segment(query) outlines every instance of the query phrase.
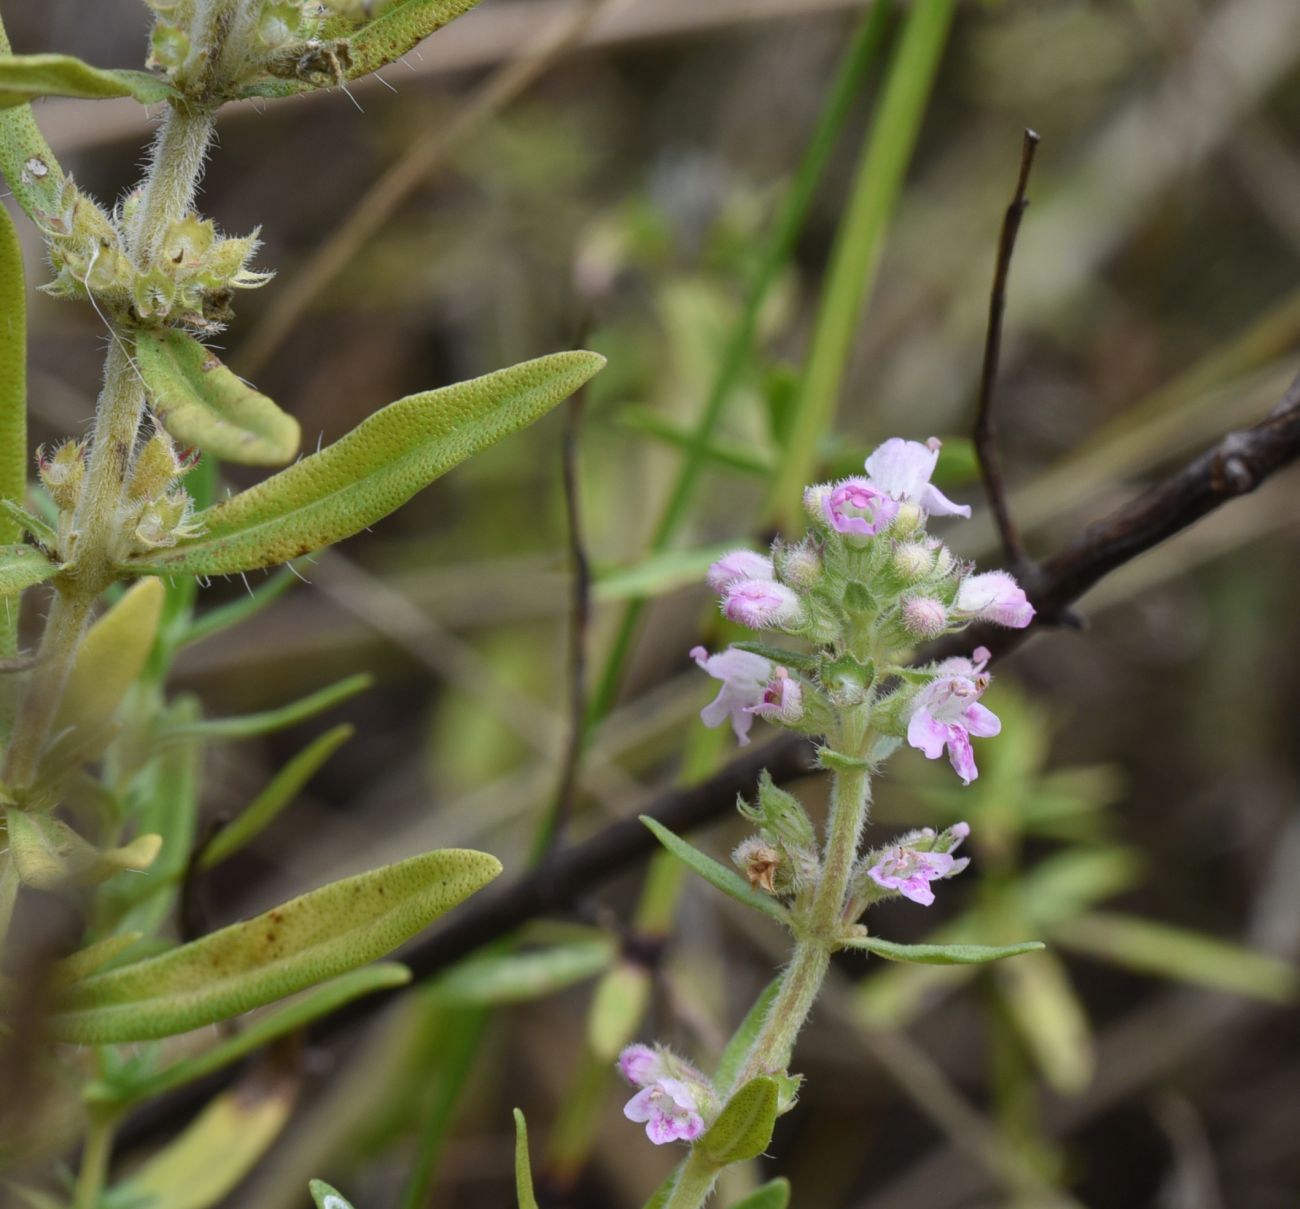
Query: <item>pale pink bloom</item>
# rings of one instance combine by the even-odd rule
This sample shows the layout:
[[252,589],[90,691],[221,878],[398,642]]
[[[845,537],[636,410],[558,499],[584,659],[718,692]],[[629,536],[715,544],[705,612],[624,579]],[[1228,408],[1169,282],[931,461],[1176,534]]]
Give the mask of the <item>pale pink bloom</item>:
[[618,1059],[618,1067],[621,1075],[629,1082],[641,1087],[649,1086],[665,1073],[665,1064],[661,1056],[653,1049],[642,1044],[633,1044],[624,1048]]
[[983,673],[991,657],[988,647],[980,646],[975,649],[971,657],[959,656],[951,657],[933,666],[932,671],[937,675],[956,675],[974,678]]
[[746,549],[738,549],[729,552],[713,563],[707,573],[707,580],[711,588],[719,592],[739,581],[751,579],[771,580],[775,574],[771,559]]
[[950,763],[966,785],[978,776],[970,737],[991,737],[1000,733],[1000,720],[978,701],[989,681],[982,671],[988,653],[983,647],[975,651],[976,663],[963,659],[946,661],[940,667],[944,672],[920,692],[908,726],[907,739],[910,745],[921,750],[928,760],[939,758],[947,747]]
[[824,516],[828,524],[841,534],[865,537],[874,536],[894,520],[898,512],[898,505],[883,489],[862,478],[849,478],[836,485],[823,499]]
[[739,743],[746,746],[753,721],[752,708],[763,704],[768,682],[772,676],[773,663],[764,657],[732,647],[710,656],[704,647],[696,646],[689,654],[703,670],[723,683],[717,697],[700,712],[701,719],[707,727],[718,727],[729,719]]
[[938,516],[956,515],[968,518],[971,514],[970,507],[953,503],[930,482],[937,463],[941,442],[932,436],[925,444],[893,437],[877,447],[867,459],[865,465],[871,485],[896,500],[914,503],[928,514]]
[[798,680],[790,676],[786,668],[777,666],[772,678],[765,687],[763,699],[758,705],[748,707],[747,712],[759,717],[789,725],[799,722],[803,715],[803,686]]
[[798,627],[804,619],[803,607],[798,596],[789,588],[771,579],[749,579],[733,583],[726,591],[722,601],[722,611],[727,618],[754,629]]
[[948,624],[947,611],[942,603],[936,599],[925,597],[911,597],[904,601],[901,611],[904,626],[909,633],[920,638],[934,638],[944,633]]
[[646,1124],[646,1133],[652,1144],[661,1145],[679,1140],[691,1142],[704,1133],[704,1123],[695,1094],[687,1084],[678,1079],[664,1077],[638,1091],[624,1107],[624,1115],[630,1121]]
[[[898,846],[886,853],[878,863],[868,870],[868,876],[883,888],[898,890],[904,897],[925,907],[934,903],[934,894],[929,883],[935,880],[947,879],[961,872],[969,863],[968,858],[954,858],[951,853],[918,851],[906,846]],[[961,822],[950,830],[957,840],[953,845],[954,851],[969,833],[969,826]]]
[[1013,628],[1025,628],[1030,624],[1035,614],[1034,608],[1012,575],[1004,571],[994,571],[966,577],[960,584],[955,604],[958,610],[978,619]]

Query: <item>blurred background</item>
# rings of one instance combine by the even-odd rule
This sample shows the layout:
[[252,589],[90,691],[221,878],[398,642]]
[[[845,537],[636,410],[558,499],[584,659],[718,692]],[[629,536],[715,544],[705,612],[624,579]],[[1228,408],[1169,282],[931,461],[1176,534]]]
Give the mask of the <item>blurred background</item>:
[[[584,401],[465,464],[371,532],[325,554],[250,622],[188,649],[173,681],[215,715],[265,709],[365,668],[378,682],[322,720],[208,752],[205,817],[229,817],[327,725],[350,721],[357,731],[259,841],[199,886],[204,926],[230,922],[325,880],[440,845],[481,846],[521,872],[557,796],[570,800],[576,839],[727,760],[731,742],[697,723],[712,690],[686,651],[725,641],[702,571],[722,547],[768,539],[798,500],[771,501],[807,397],[807,353],[838,324],[847,351],[816,391],[828,422],[812,435],[819,475],[848,474],[886,436],[944,437],[943,487],[976,513],[940,531],[963,556],[999,561],[969,442],[995,242],[1028,125],[1043,137],[1011,283],[998,411],[1015,515],[1040,557],[1230,429],[1263,417],[1295,374],[1300,336],[1300,7],[1292,0],[995,0],[964,4],[928,35],[901,4],[864,40],[862,0],[488,0],[400,63],[344,92],[225,110],[201,206],[232,235],[260,226],[271,285],[241,297],[221,355],[327,442],[391,399],[581,342],[610,357]],[[877,843],[895,829],[969,819],[974,863],[929,912],[906,902],[882,907],[872,927],[890,938],[1040,936],[1050,951],[975,973],[845,960],[795,1059],[806,1088],[765,1158],[728,1187],[782,1172],[808,1209],[1044,1205],[1278,1209],[1300,1203],[1300,1022],[1294,1008],[1300,900],[1298,661],[1300,480],[1293,469],[1108,579],[1082,601],[1086,630],[1042,633],[1002,666],[989,702],[1005,721],[972,788],[905,751],[877,790]],[[622,1089],[589,1021],[595,987],[637,1039],[663,1038],[708,1064],[782,958],[781,937],[658,862],[596,888],[573,916],[539,922],[520,942],[574,958],[504,992],[420,989],[300,1055],[297,1102],[224,1202],[246,1209],[304,1206],[307,1178],[329,1178],[359,1207],[513,1204],[511,1106],[526,1109],[545,1205],[621,1209],[643,1203],[673,1161],[621,1117]],[[86,431],[107,333],[91,311],[36,296],[32,316],[33,442]],[[83,187],[108,200],[132,186],[152,124],[135,102],[44,102],[35,111],[50,142]],[[140,64],[149,18],[138,0],[5,5],[16,51],[68,51],[103,67]],[[576,433],[580,512],[595,601],[584,643],[590,727],[572,795],[561,785],[570,730],[573,578],[562,473],[565,427]],[[733,814],[695,839],[722,859],[744,832]],[[207,595],[214,608],[246,591],[219,581]],[[136,1158],[181,1121],[143,1130]],[[810,777],[799,790],[819,810],[825,787]]]

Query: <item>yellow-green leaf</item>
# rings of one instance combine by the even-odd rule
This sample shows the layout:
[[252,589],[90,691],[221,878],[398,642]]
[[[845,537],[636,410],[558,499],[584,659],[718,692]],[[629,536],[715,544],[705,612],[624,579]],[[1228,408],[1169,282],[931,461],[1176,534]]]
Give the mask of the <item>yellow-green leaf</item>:
[[245,1012],[367,963],[386,954],[493,879],[502,869],[496,858],[475,851],[454,849],[432,852],[327,885],[259,915],[161,955],[85,979],[56,998],[48,1022],[50,1035],[60,1040],[99,1044],[151,1039],[179,1033]]
[[580,387],[600,369],[605,359],[594,352],[577,351],[550,355],[464,383],[401,399],[377,412],[336,443],[282,471],[254,487],[196,515],[203,532],[171,549],[140,556],[135,565],[162,573],[232,574],[287,561],[351,536],[400,507],[418,491],[468,457],[534,421]]
[[400,58],[426,38],[476,6],[480,0],[398,0],[375,19],[350,36],[347,40],[351,63],[346,73],[349,79],[358,78]]
[[328,1183],[318,1179],[312,1179],[309,1184],[309,1190],[317,1209],[353,1209],[352,1204]]
[[789,1203],[791,1190],[789,1181],[783,1178],[777,1178],[765,1184],[731,1206],[730,1209],[786,1209]]
[[532,1178],[526,1121],[521,1110],[515,1107],[513,1113],[516,1129],[515,1163],[516,1195],[518,1209],[538,1209]]
[[160,77],[139,71],[96,68],[72,56],[56,54],[18,55],[0,55],[0,108],[17,106],[44,96],[59,96],[92,99],[103,99],[131,96],[147,105],[177,96],[174,89]]
[[0,597],[11,596],[52,577],[59,572],[59,567],[33,546],[22,544],[0,546]]
[[752,1159],[763,1153],[770,1141],[778,1111],[779,1089],[775,1079],[761,1076],[747,1082],[733,1094],[712,1125],[696,1144],[705,1157],[720,1166]]
[[524,953],[491,953],[469,958],[459,963],[437,979],[430,994],[439,1002],[463,1006],[499,1004],[529,1001],[545,997],[591,977],[607,968],[616,953],[616,944],[607,937],[570,942]]
[[[26,392],[26,314],[25,283],[21,250],[13,223],[6,209],[0,206],[0,500],[16,506],[24,499],[27,467]],[[0,659],[11,657],[16,652],[17,609],[0,607]],[[10,509],[0,512],[0,568],[4,563],[4,552],[21,540],[24,526]],[[0,570],[0,595],[9,594],[4,587],[4,573]]]
[[12,809],[7,812],[9,848],[21,882],[36,889],[49,890],[73,884],[91,884],[103,881],[122,869],[140,870],[149,867],[162,847],[162,838],[158,835],[144,835],[122,848],[100,850],[59,820],[47,815]]
[[282,411],[270,398],[247,385],[197,340],[175,328],[140,332],[136,338],[137,362],[153,411],[169,434],[187,446],[194,446],[222,460],[249,465],[284,465],[296,456],[300,442],[300,427],[296,419]]
[[[66,178],[51,149],[41,133],[32,114],[30,105],[21,104],[10,107],[0,106],[0,167],[15,198],[28,215],[43,221],[58,214],[64,185]],[[0,56],[11,56],[11,47],[4,29],[0,26]]]
[[1042,942],[1034,941],[995,946],[959,943],[951,944],[902,944],[871,936],[863,936],[844,940],[845,947],[870,952],[892,961],[932,965],[969,965],[986,963],[1041,950],[1045,947]]

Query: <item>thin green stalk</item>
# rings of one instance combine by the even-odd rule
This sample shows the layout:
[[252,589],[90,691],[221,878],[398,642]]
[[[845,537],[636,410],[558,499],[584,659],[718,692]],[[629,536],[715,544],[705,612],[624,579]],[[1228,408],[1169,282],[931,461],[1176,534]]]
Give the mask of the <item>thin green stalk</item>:
[[900,194],[953,16],[956,0],[917,0],[909,12],[892,61],[877,115],[869,130],[845,214],[838,233],[784,457],[770,485],[767,512],[790,532],[799,529],[802,489],[816,475],[818,446],[833,424],[844,373],[864,303],[871,292],[887,229]]
[[[0,207],[0,498],[22,503],[25,497],[27,456],[26,401],[26,343],[25,284],[21,252],[15,229],[7,211]],[[13,602],[6,600],[0,613],[0,659],[11,657],[16,652],[18,609]],[[16,543],[22,540],[20,525],[4,515],[0,515],[0,545]]]
[[97,1209],[108,1174],[116,1117],[92,1114],[83,1149],[79,1171],[75,1187],[72,1209]]
[[700,1150],[694,1149],[687,1159],[663,1209],[696,1209],[708,1200],[721,1169],[705,1157]]
[[[858,98],[882,48],[891,6],[877,0],[866,14],[838,66],[816,126],[765,247],[681,465],[651,539],[650,554],[666,550],[685,523],[716,429],[750,355],[759,314],[772,286],[792,254],[826,166],[854,101]],[[645,599],[638,596],[627,603],[588,712],[589,724],[601,720],[612,708]]]

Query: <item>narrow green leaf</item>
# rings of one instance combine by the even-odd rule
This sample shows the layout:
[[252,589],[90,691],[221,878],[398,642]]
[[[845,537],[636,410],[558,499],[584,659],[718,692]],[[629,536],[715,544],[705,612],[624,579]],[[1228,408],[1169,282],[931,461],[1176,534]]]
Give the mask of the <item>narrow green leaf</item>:
[[640,820],[656,837],[665,848],[712,885],[734,899],[763,913],[788,927],[790,921],[788,911],[776,900],[754,889],[736,872],[722,865],[698,850],[652,818],[642,815]]
[[349,724],[342,724],[319,736],[289,761],[238,816],[214,835],[203,851],[198,861],[198,869],[207,871],[236,853],[259,835],[298,795],[306,784],[335,751],[355,733],[355,728]]
[[28,588],[53,577],[60,568],[35,547],[23,544],[0,545],[0,598],[18,594]]
[[145,870],[157,856],[162,844],[161,835],[144,835],[122,848],[99,850],[66,824],[49,815],[11,809],[7,813],[9,849],[22,882],[36,889],[51,890],[70,885],[86,885],[103,881],[122,869]]
[[779,1091],[776,1080],[762,1075],[745,1084],[733,1094],[714,1122],[695,1145],[712,1162],[721,1166],[756,1158],[764,1152],[770,1142],[777,1114]]
[[234,1035],[226,1038],[204,1052],[182,1059],[159,1071],[136,1078],[125,1077],[94,1085],[86,1092],[88,1100],[125,1107],[157,1096],[221,1070],[281,1037],[297,1031],[359,998],[377,991],[399,987],[410,983],[410,970],[400,963],[384,962],[354,970],[309,991],[293,1002],[261,1015]]
[[43,96],[58,96],[89,99],[104,99],[131,96],[147,105],[177,96],[175,90],[163,78],[139,71],[96,68],[72,56],[57,54],[18,55],[0,55],[0,108],[22,105]]
[[[57,160],[34,120],[30,104],[8,107],[0,106],[0,165],[10,189],[25,212],[39,222],[57,215],[66,178]],[[12,50],[5,30],[0,25],[0,56],[12,56]]]
[[319,1179],[312,1179],[309,1184],[309,1190],[317,1209],[354,1209],[351,1203],[329,1184]]
[[735,647],[761,656],[784,666],[813,671],[820,663],[819,657],[805,653],[764,643],[751,641],[741,641],[730,644]]
[[1044,943],[1038,941],[996,946],[972,944],[901,944],[869,936],[851,938],[843,942],[845,947],[868,951],[891,961],[931,965],[969,965],[986,963],[1045,949]]
[[616,962],[601,978],[593,994],[587,1018],[587,1044],[595,1058],[610,1064],[629,1042],[643,1021],[653,988],[651,973],[644,962],[623,959]]
[[52,966],[49,977],[51,987],[58,988],[70,985],[96,972],[109,964],[141,939],[142,934],[137,931],[107,937],[84,948],[58,961]]
[[13,536],[15,541],[19,540],[23,533],[28,533],[49,550],[53,550],[57,545],[58,539],[56,530],[42,519],[10,499],[0,499],[0,528]]
[[730,1209],[787,1209],[790,1200],[791,1188],[789,1181],[784,1178],[777,1178],[763,1185],[747,1196],[732,1205]]
[[282,465],[292,460],[298,452],[301,434],[298,421],[281,410],[273,400],[244,383],[217,356],[192,337],[175,328],[140,331],[135,340],[137,363],[153,411],[167,432],[183,444],[196,447],[224,461],[248,465]]
[[[654,408],[642,405],[629,405],[620,409],[616,418],[619,424],[634,431],[657,438],[689,453],[693,450],[699,438],[695,429],[681,424]],[[715,438],[701,443],[700,460],[752,477],[765,477],[773,468],[773,459],[767,452],[736,442]]]
[[1003,990],[1001,998],[1046,1080],[1056,1091],[1067,1095],[1076,1094],[1089,1084],[1095,1065],[1095,1054],[1088,1017],[1063,965],[1052,953],[1044,952],[1024,961],[1010,962],[997,968],[996,977]]
[[312,1179],[309,1184],[309,1190],[317,1209],[354,1209],[351,1203],[329,1184],[319,1179]]
[[1293,963],[1189,930],[1118,913],[1094,912],[1060,924],[1053,936],[1072,949],[1146,973],[1226,990],[1277,1003],[1292,1003],[1300,986],[1300,972]]
[[135,583],[121,599],[91,626],[81,644],[53,728],[54,733],[71,732],[73,736],[93,736],[109,725],[126,694],[140,675],[156,635],[165,595],[163,584],[154,578]]
[[577,941],[523,953],[496,953],[470,958],[457,964],[433,984],[431,994],[437,1001],[458,1006],[491,1005],[529,1001],[542,998],[592,977],[607,968],[616,954],[616,946],[610,939]]
[[264,583],[232,601],[204,611],[193,620],[178,641],[178,649],[203,641],[251,619],[280,597],[301,578],[287,566],[269,576]]
[[498,875],[501,863],[487,854],[454,849],[430,853],[343,880],[298,897],[270,911],[153,958],[85,979],[55,998],[48,1022],[50,1036],[61,1040],[100,1044],[165,1037],[234,1016],[365,964],[391,951]]
[[548,356],[460,384],[402,399],[378,411],[333,445],[298,462],[247,491],[196,515],[201,534],[169,550],[155,552],[136,561],[163,573],[230,574],[285,562],[349,537],[397,509],[421,489],[466,458],[532,422],[583,385],[605,362],[595,353],[576,351]]
[[183,1133],[154,1156],[128,1180],[108,1191],[111,1203],[164,1206],[168,1209],[208,1209],[226,1197],[270,1148],[291,1116],[299,1086],[294,1079],[259,1072],[213,1100]]
[[313,717],[368,689],[374,682],[373,676],[360,672],[288,705],[258,713],[233,717],[173,722],[160,729],[160,738],[168,742],[186,739],[231,741],[256,737],[297,724]]
[[[25,526],[21,518],[21,503],[25,496],[27,467],[26,388],[26,301],[22,254],[15,229],[7,210],[0,206],[0,502],[7,506],[0,512],[0,568],[4,566],[4,551],[20,543]],[[12,658],[17,650],[18,609],[0,604],[0,659]],[[4,687],[0,687],[0,725],[4,720]],[[4,588],[4,571],[0,569],[0,596],[9,594]]]
[[644,1205],[642,1209],[664,1209],[672,1192],[678,1173],[681,1168],[680,1164],[661,1184],[654,1192]]
[[702,582],[708,567],[722,555],[735,548],[735,542],[687,550],[674,550],[651,556],[632,566],[626,567],[598,569],[593,582],[593,595],[600,601],[659,596],[683,587],[696,586]]
[[769,983],[755,1000],[739,1027],[727,1043],[720,1058],[715,1080],[716,1086],[724,1091],[732,1086],[740,1072],[743,1062],[768,1015],[771,1007],[782,986],[784,976],[778,976]]
[[538,1209],[533,1186],[526,1123],[521,1109],[515,1108],[513,1112],[516,1130],[515,1165],[516,1193],[518,1209]]

